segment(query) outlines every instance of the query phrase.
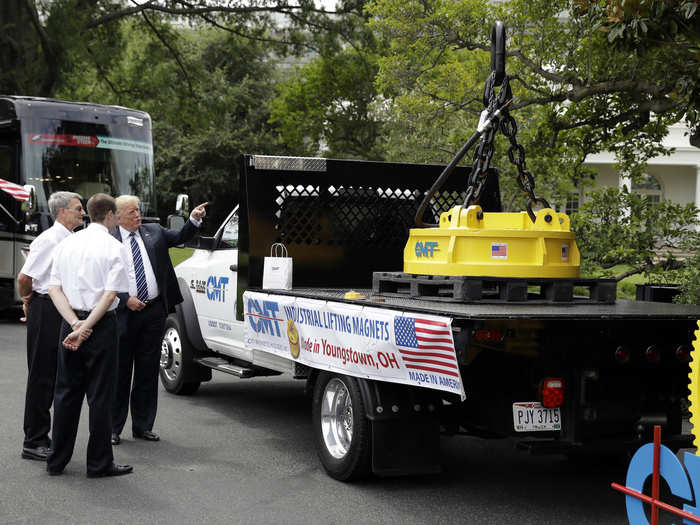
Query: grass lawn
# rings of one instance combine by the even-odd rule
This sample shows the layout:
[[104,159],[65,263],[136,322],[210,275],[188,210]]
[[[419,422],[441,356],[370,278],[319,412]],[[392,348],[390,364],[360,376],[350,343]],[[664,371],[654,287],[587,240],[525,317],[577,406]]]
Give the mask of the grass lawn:
[[170,248],[169,253],[173,266],[177,266],[181,262],[189,258],[193,253],[195,249],[187,248]]

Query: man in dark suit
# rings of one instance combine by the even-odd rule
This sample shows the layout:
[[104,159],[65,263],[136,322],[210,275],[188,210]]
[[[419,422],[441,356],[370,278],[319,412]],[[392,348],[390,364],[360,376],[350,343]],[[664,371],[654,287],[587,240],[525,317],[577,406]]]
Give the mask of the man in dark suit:
[[130,280],[129,294],[119,294],[120,302],[118,309],[119,337],[118,381],[113,409],[112,443],[117,446],[131,406],[132,434],[135,438],[158,442],[160,436],[152,431],[157,409],[158,377],[162,335],[167,314],[183,300],[169,255],[168,249],[185,242],[193,237],[206,214],[205,207],[207,203],[200,204],[191,213],[190,218],[180,231],[167,229],[157,224],[142,224],[138,196],[122,195],[116,199],[118,227],[112,235],[127,247],[133,269]]

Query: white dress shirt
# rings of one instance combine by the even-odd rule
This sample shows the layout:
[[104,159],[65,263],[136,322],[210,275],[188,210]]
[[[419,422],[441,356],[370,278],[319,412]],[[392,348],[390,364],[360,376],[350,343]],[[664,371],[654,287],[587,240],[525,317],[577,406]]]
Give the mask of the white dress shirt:
[[44,294],[48,293],[50,274],[54,256],[54,252],[59,243],[72,233],[64,226],[60,222],[55,221],[52,227],[46,230],[33,240],[30,246],[30,250],[21,272],[25,275],[32,278],[32,290],[37,293]]
[[[159,289],[152,265],[139,230],[136,230],[135,237],[141,253],[148,292],[148,301],[158,297],[159,293]],[[123,243],[127,249],[130,266],[129,277],[130,275],[129,288],[129,297],[136,297],[138,296],[133,261],[133,253],[131,247],[131,232],[119,226],[120,235]],[[199,229],[202,221],[190,216],[189,220]]]
[[[73,310],[92,311],[105,291],[129,292],[129,265],[126,247],[109,234],[105,226],[92,222],[87,228],[72,235],[56,248],[49,286],[60,286]],[[114,310],[120,300],[116,298],[107,310]]]
[[[134,234],[141,253],[148,292],[148,301],[159,296],[159,290],[154,271],[152,266],[142,238],[138,230]],[[129,297],[137,297],[137,290],[135,274],[133,263],[133,253],[131,247],[131,232],[119,226],[122,242],[125,247],[128,254],[128,259],[130,267],[129,276]]]

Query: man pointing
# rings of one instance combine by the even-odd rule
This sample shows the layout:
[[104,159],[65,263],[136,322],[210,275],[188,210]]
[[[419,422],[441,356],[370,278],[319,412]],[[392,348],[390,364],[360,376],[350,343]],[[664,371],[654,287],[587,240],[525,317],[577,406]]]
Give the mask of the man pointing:
[[158,375],[162,335],[167,314],[183,300],[169,255],[168,248],[182,244],[193,237],[206,214],[205,203],[199,205],[191,212],[190,219],[179,231],[164,228],[158,224],[142,224],[138,196],[122,195],[116,199],[119,226],[112,235],[126,246],[134,271],[130,275],[129,294],[121,294],[118,315],[120,337],[118,379],[113,411],[112,444],[117,445],[121,442],[120,435],[125,424],[130,405],[133,437],[150,441],[157,441],[161,438],[153,430],[157,409]]

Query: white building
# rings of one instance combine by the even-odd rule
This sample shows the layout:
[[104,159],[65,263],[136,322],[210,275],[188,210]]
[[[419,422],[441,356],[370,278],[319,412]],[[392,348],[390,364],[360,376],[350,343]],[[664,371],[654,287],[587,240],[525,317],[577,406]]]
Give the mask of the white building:
[[[664,147],[674,147],[676,151],[669,156],[661,156],[648,160],[647,178],[640,184],[632,184],[629,180],[622,177],[614,167],[615,161],[614,155],[608,151],[589,156],[586,161],[587,165],[596,169],[599,173],[594,188],[626,185],[632,191],[649,195],[656,201],[664,199],[683,205],[693,203],[700,209],[700,149],[690,145],[686,126],[680,123],[669,127],[669,133],[663,142]],[[575,209],[577,203],[570,203]]]

